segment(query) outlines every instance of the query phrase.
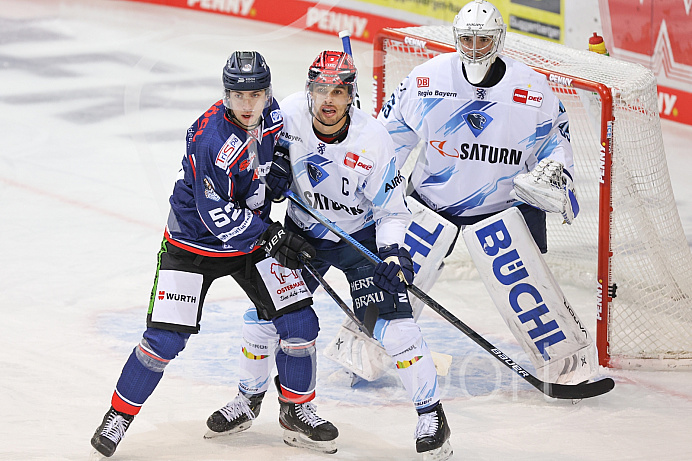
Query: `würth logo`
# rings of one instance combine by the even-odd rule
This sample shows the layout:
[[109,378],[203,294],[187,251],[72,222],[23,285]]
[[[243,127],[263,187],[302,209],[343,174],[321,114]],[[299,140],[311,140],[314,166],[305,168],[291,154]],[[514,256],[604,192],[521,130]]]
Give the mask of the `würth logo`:
[[158,292],[158,299],[161,300],[165,299],[168,300],[179,301],[183,302],[196,303],[196,298],[195,296],[173,293],[169,292],[167,293],[162,290]]
[[417,77],[417,86],[418,88],[422,88],[425,87],[425,88],[429,87],[429,78],[427,77]]

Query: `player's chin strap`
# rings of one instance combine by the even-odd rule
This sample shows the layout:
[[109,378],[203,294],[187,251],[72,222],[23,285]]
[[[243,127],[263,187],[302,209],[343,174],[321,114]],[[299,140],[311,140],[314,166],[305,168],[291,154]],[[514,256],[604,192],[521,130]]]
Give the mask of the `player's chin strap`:
[[369,303],[366,309],[363,323],[360,321],[355,314],[343,300],[339,296],[310,262],[310,255],[303,253],[298,257],[306,270],[313,276],[329,295],[354,323],[360,330],[366,334],[369,338],[373,338],[373,330],[379,314],[378,309],[375,303]]
[[[498,360],[519,376],[544,394],[557,399],[581,399],[593,397],[606,393],[613,389],[615,384],[611,378],[605,378],[598,381],[582,383],[575,385],[558,384],[545,382],[526,371],[507,355],[493,345],[413,284],[406,286],[409,291]],[[290,190],[285,193],[286,197],[302,210],[318,221],[345,242],[360,253],[373,264],[378,264],[381,260],[347,233],[310,206],[306,204],[304,200]]]

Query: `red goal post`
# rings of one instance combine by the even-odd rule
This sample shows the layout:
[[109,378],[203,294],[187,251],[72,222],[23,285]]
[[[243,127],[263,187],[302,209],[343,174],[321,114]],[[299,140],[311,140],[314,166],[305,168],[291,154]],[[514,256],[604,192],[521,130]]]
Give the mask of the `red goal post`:
[[[582,284],[595,289],[596,334],[600,365],[612,367],[673,368],[692,365],[692,258],[675,204],[665,159],[657,103],[656,82],[652,73],[642,66],[508,32],[503,54],[526,64],[545,75],[567,109],[575,158],[576,185],[581,207],[581,213],[572,226],[563,225],[555,219],[548,218],[549,251],[545,258],[560,282]],[[392,92],[413,67],[441,53],[455,52],[451,26],[423,26],[381,30],[374,40],[374,58],[373,109],[376,114]],[[452,257],[452,265],[461,266],[472,264],[465,249],[459,242]],[[410,171],[417,160],[409,160],[403,172]]]

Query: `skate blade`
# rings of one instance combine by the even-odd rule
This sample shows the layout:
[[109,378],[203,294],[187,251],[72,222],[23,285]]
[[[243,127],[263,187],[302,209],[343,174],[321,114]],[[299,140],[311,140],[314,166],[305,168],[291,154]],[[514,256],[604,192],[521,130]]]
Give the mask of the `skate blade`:
[[326,441],[315,441],[310,439],[303,434],[298,432],[285,429],[284,432],[283,439],[286,444],[293,447],[304,448],[329,454],[332,454],[337,452],[336,440]]
[[210,439],[222,436],[232,435],[233,434],[244,431],[250,428],[252,424],[252,421],[249,421],[242,423],[238,426],[230,430],[222,432],[216,432],[211,430],[207,430],[207,432],[203,435],[204,439]]
[[448,459],[452,456],[453,452],[450,442],[447,439],[442,446],[436,449],[424,452],[422,457],[423,461],[443,461]]

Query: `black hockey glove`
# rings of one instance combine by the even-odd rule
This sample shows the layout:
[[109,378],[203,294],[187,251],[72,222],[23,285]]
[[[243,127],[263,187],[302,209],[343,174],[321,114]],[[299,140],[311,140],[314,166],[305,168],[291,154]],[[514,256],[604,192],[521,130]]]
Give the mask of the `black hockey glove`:
[[299,269],[301,264],[299,259],[299,255],[307,255],[308,258],[313,258],[316,253],[314,248],[301,237],[294,233],[286,231],[280,223],[276,222],[271,224],[262,236],[261,243],[268,255],[275,258],[280,264],[289,269]]
[[284,147],[276,145],[271,168],[265,179],[267,190],[267,195],[270,200],[280,202],[285,198],[283,194],[288,190],[292,182],[292,175],[290,163],[289,151]]
[[376,266],[373,278],[373,282],[382,289],[392,294],[406,291],[406,285],[412,283],[414,275],[413,263],[410,254],[406,249],[394,244],[379,249],[378,256],[382,261]]

